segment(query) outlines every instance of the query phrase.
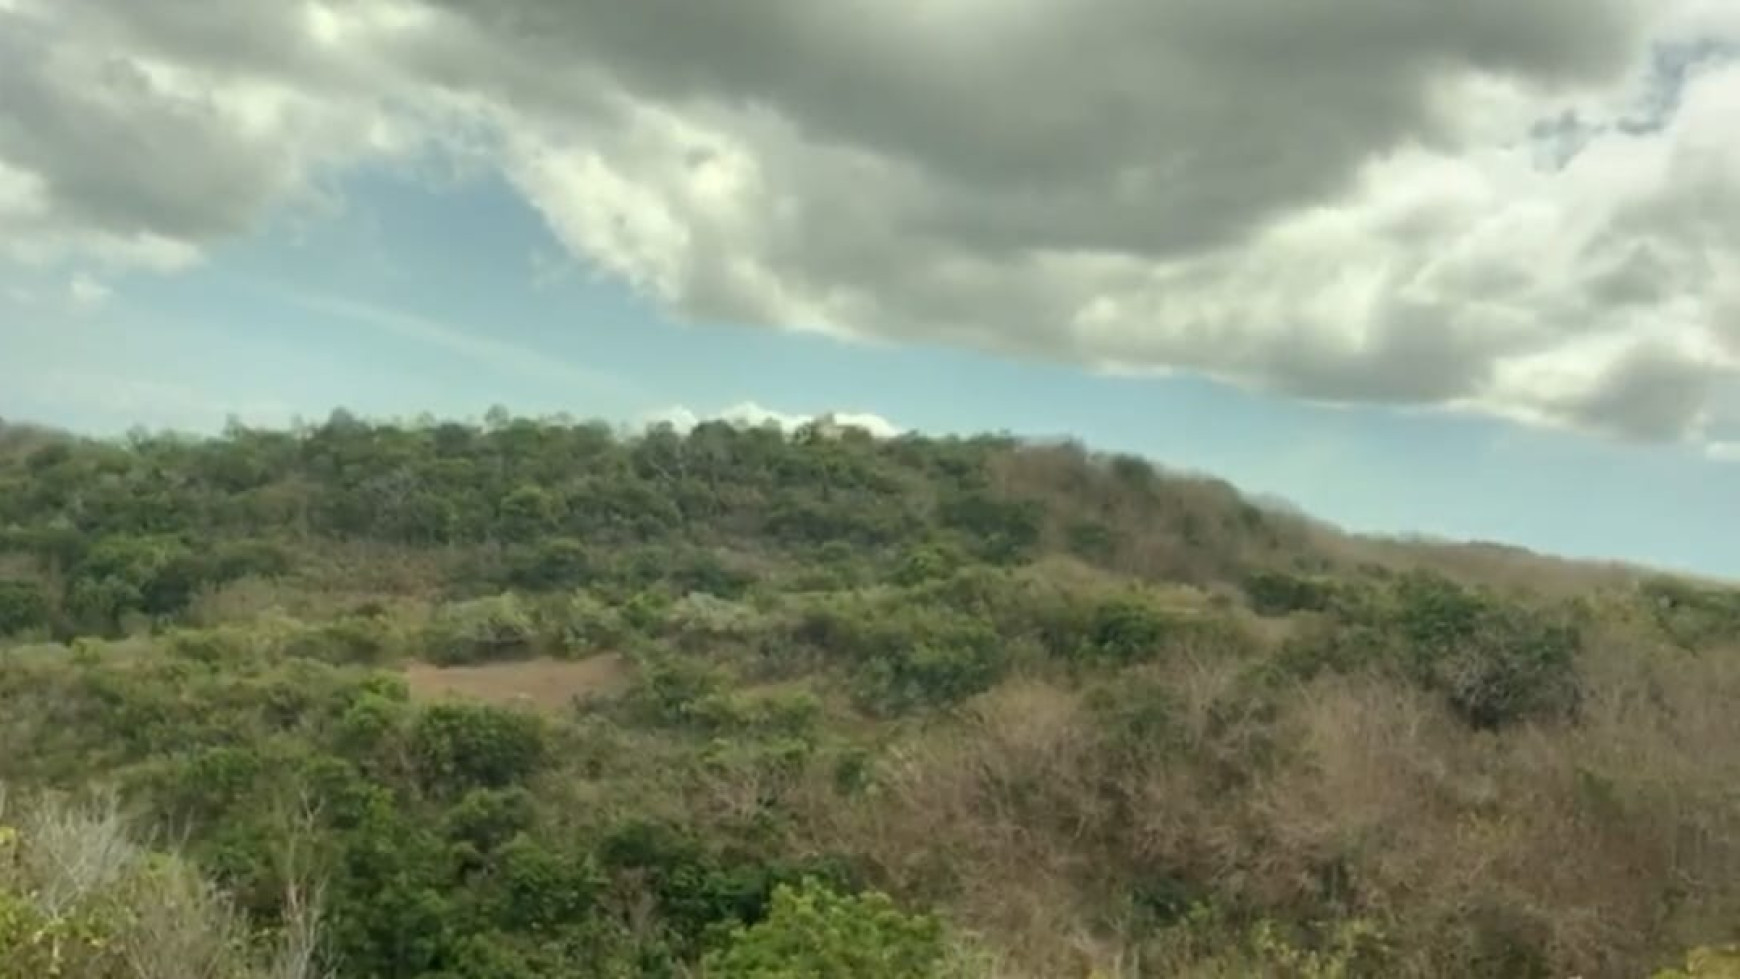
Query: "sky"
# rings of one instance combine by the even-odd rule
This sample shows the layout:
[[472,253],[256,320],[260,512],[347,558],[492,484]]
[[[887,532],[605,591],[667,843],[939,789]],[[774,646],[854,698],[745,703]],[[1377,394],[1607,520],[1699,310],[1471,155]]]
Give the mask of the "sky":
[[339,405],[370,417],[479,416],[490,406],[635,424],[717,417],[785,423],[832,411],[877,430],[1063,436],[1221,477],[1356,530],[1470,538],[1740,577],[1740,138],[1740,0],[996,0],[748,0],[740,4],[602,0],[0,0],[0,416],[108,435],[139,426],[215,432],[231,417],[262,426],[323,417]]

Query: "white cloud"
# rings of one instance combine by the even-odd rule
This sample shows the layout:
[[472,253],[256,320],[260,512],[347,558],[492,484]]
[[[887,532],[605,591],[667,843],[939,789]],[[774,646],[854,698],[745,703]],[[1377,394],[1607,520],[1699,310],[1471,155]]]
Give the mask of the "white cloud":
[[100,308],[107,302],[112,294],[110,287],[101,281],[85,273],[77,273],[67,283],[67,301],[75,312],[90,312]]
[[907,431],[879,415],[865,412],[834,412],[826,416],[833,424],[847,428],[858,428],[877,438],[892,438],[900,435]]
[[726,5],[663,1],[242,0],[214,9],[194,0],[13,2],[0,10],[0,260],[185,266],[222,237],[246,233],[270,209],[315,199],[321,173],[435,147],[504,175],[580,261],[629,283],[676,314],[875,340],[943,342],[1130,373],[1187,370],[1310,399],[1451,408],[1635,439],[1715,442],[1740,424],[1740,141],[1740,6],[1729,0],[1476,0],[1458,3],[1088,0]]
[[790,432],[813,422],[863,430],[876,438],[893,438],[907,431],[878,414],[846,411],[827,411],[810,414],[783,412],[767,408],[753,401],[745,401],[713,413],[700,413],[681,405],[669,407],[646,413],[642,418],[643,425],[649,426],[668,424],[679,431],[686,432],[705,421],[723,421],[737,426],[754,427],[769,425]]

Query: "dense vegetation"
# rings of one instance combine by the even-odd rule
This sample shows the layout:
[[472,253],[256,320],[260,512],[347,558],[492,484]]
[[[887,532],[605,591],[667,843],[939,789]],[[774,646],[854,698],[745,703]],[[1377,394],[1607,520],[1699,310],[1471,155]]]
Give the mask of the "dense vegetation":
[[1685,950],[1740,938],[1740,595],[1721,587],[1486,548],[1361,540],[1245,500],[1223,483],[1158,472],[1144,461],[1003,438],[882,440],[817,424],[793,433],[715,423],[619,436],[606,427],[492,416],[484,423],[376,424],[343,413],[291,432],[236,428],[214,440],[143,434],[113,444],[0,426],[0,785],[0,975],[528,978],[532,976],[1646,976],[1669,967],[1718,976],[1720,954]]

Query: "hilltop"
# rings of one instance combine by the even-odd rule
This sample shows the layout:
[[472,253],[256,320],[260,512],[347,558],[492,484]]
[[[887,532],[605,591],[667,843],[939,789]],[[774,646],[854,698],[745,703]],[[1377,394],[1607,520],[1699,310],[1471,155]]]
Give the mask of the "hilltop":
[[[0,783],[29,803],[4,846],[44,847],[45,826],[114,827],[78,808],[87,795],[118,798],[135,830],[175,844],[174,879],[211,882],[195,920],[261,937],[258,961],[224,957],[212,974],[253,975],[313,941],[337,976],[453,977],[856,974],[890,976],[1644,976],[1733,935],[1740,904],[1740,712],[1740,594],[1719,584],[1496,547],[1357,537],[1205,478],[1067,443],[881,435],[828,422],[791,430],[706,421],[685,432],[494,416],[487,422],[380,423],[339,412],[317,426],[97,441],[24,426],[0,426]],[[41,905],[42,879],[0,877],[0,975],[36,967],[45,920],[117,938],[80,949],[89,976],[134,975],[111,949],[154,947],[106,886],[72,886],[60,907]]]

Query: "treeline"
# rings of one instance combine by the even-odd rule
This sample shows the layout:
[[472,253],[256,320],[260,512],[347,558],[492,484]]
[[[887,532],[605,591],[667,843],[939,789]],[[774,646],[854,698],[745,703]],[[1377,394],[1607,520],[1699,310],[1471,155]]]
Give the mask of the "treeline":
[[[766,569],[740,565],[770,560],[784,572],[844,564],[875,577],[913,560],[1019,563],[1045,550],[1063,550],[1109,568],[1198,558],[1211,572],[1230,573],[1235,550],[1252,547],[1278,555],[1303,539],[1287,520],[1246,504],[1224,485],[1173,480],[1168,493],[1151,466],[1131,458],[1096,459],[1073,447],[1058,456],[1066,477],[1100,484],[1085,513],[1049,512],[1040,492],[1056,497],[1060,486],[1010,486],[1032,476],[1005,465],[1016,443],[1006,438],[876,440],[859,430],[748,428],[711,421],[684,435],[665,426],[622,438],[603,425],[497,418],[492,424],[374,424],[337,411],[326,423],[292,432],[234,429],[216,440],[141,433],[120,444],[45,437],[15,447],[0,470],[0,550],[41,571],[0,578],[0,633],[44,628],[56,636],[119,632],[128,615],[163,623],[183,613],[196,593],[249,576],[276,577],[292,570],[293,555],[326,541],[365,542],[473,559],[449,584],[461,591],[487,581],[523,588],[581,587],[612,578],[625,589],[684,574],[702,590],[740,589]],[[1134,530],[1131,519],[1163,522]]]

